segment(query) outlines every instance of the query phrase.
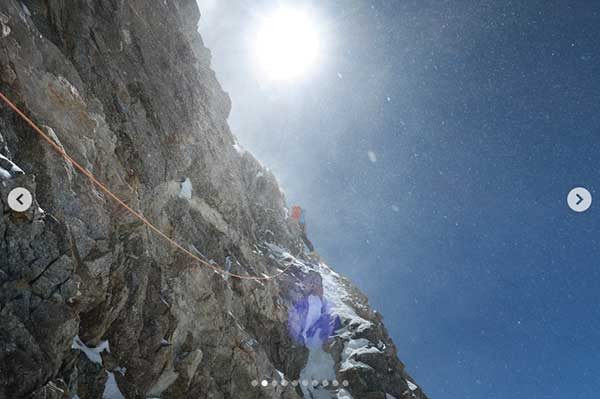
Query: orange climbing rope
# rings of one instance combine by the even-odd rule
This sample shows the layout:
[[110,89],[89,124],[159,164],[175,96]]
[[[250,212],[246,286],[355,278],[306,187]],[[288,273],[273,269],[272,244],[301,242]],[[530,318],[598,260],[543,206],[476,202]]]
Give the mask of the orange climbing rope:
[[141,214],[133,209],[113,193],[88,170],[66,153],[64,149],[56,143],[45,133],[12,102],[0,91],[0,98],[15,112],[60,155],[77,169],[102,191],[118,204],[147,226],[150,230],[164,239],[178,250],[200,264],[209,268],[222,275],[245,280],[254,280],[261,281],[275,279],[288,271],[292,264],[288,265],[285,269],[278,271],[278,273],[269,276],[265,275],[261,277],[255,276],[235,274],[225,270],[217,265],[207,262],[188,250],[164,233]]

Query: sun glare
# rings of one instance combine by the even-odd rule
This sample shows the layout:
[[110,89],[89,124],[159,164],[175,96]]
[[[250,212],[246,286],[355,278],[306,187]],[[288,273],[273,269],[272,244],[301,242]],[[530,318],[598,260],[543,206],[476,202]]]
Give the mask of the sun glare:
[[255,55],[263,72],[267,78],[275,80],[289,80],[298,78],[307,72],[316,62],[319,49],[319,33],[313,18],[302,10],[290,8],[280,8],[262,18],[255,41]]

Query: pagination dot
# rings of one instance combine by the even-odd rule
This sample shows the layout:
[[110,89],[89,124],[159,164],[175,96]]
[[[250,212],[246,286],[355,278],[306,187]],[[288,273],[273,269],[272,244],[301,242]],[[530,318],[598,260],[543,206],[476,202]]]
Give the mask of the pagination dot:
[[307,387],[310,385],[316,387],[320,385],[323,387],[327,387],[331,385],[334,389],[340,386],[347,387],[350,385],[348,380],[344,380],[340,383],[338,380],[334,379],[330,381],[326,379],[322,380],[313,379],[313,380],[304,379],[302,380],[295,380],[289,381],[285,379],[278,381],[274,380],[270,381],[266,379],[260,380],[251,380],[251,384],[254,388],[260,385],[265,388],[271,386],[274,388],[281,384],[282,387],[286,387],[291,384],[294,388],[300,385]]

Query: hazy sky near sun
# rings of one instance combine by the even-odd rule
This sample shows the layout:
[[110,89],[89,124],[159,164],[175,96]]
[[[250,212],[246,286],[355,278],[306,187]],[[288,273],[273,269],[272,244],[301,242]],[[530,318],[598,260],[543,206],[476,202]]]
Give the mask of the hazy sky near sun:
[[231,127],[238,140],[278,176],[290,204],[298,203],[307,209],[309,234],[319,252],[339,271],[351,277],[368,295],[373,306],[381,312],[408,370],[432,398],[573,398],[588,399],[600,391],[600,281],[599,208],[594,206],[584,214],[575,214],[566,207],[565,195],[574,186],[583,185],[600,197],[600,4],[589,1],[533,0],[519,3],[508,1],[373,1],[343,0],[288,2],[311,12],[320,35],[320,51],[313,67],[297,80],[275,82],[260,69],[252,46],[261,18],[284,1],[201,0],[200,33],[213,54],[213,68],[232,100]]

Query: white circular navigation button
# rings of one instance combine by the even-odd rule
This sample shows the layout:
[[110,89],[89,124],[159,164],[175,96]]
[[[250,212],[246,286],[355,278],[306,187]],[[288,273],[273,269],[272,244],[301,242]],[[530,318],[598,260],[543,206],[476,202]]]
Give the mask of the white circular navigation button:
[[32,195],[30,191],[26,189],[21,187],[17,187],[12,190],[8,195],[7,201],[9,206],[13,211],[20,212],[24,212],[28,210],[32,205],[33,199]]
[[592,197],[590,192],[586,189],[582,187],[577,187],[572,189],[569,193],[567,197],[567,202],[569,206],[573,211],[578,212],[584,212],[589,209],[592,203]]

